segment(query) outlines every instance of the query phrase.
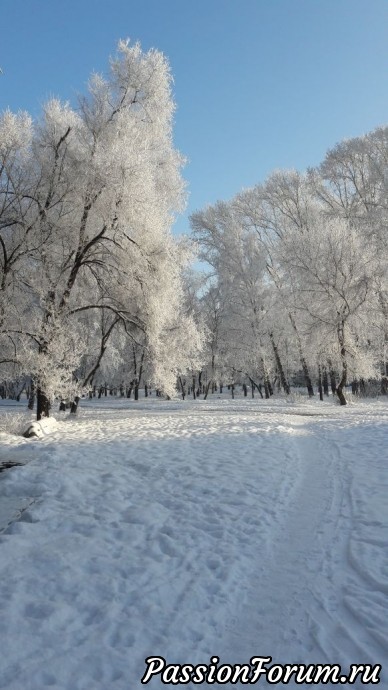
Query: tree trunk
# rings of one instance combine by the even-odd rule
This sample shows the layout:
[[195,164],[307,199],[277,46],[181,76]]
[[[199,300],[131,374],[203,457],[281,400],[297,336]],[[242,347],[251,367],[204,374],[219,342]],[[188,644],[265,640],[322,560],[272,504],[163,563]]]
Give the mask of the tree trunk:
[[[144,355],[145,355],[144,351],[143,350],[140,362],[139,374],[138,379],[138,389],[140,388],[143,372]],[[134,399],[139,399],[137,398],[136,398],[136,394]]]
[[204,400],[208,399],[207,398],[208,394],[211,384],[212,386],[212,381],[210,380],[207,384],[206,389],[205,387]]
[[356,378],[355,380],[353,380],[351,385],[352,387],[352,394],[354,395],[358,395],[359,393],[359,382]]
[[263,370],[264,387],[265,393],[265,399],[269,399],[272,394],[273,396],[273,392],[269,377],[268,371],[263,357],[261,357],[261,362]]
[[286,379],[285,375],[281,361],[277,345],[275,343],[274,338],[272,333],[269,334],[274,354],[277,367],[279,374],[282,387],[286,394],[289,395],[290,393],[290,387]]
[[254,398],[254,388],[256,387],[257,391],[258,390],[261,397],[261,399],[263,399],[262,388],[261,384],[257,384],[247,373],[247,375],[251,383],[252,393],[252,398]]
[[329,395],[329,391],[328,376],[327,369],[325,365],[323,365],[322,368],[322,377],[323,389],[324,395],[328,396]]
[[308,393],[309,397],[314,397],[314,391],[310,374],[306,360],[303,354],[303,351],[301,339],[299,333],[293,314],[289,311],[288,315],[294,331],[295,335],[301,364]]
[[31,379],[30,389],[29,391],[28,408],[29,410],[33,410],[35,402],[35,383],[34,379]]
[[330,383],[331,390],[333,395],[337,394],[336,393],[337,388],[336,383],[336,378],[334,370],[332,366],[332,364],[331,360],[328,360],[329,371]]
[[322,375],[321,366],[322,365],[318,364],[318,388],[320,401],[323,401],[323,394],[322,379]]
[[46,394],[42,389],[38,383],[37,392],[37,421],[40,421],[42,418],[49,417],[50,407],[50,402]]
[[344,325],[344,321],[341,321],[337,328],[338,341],[340,346],[340,353],[341,357],[342,369],[341,378],[336,390],[337,395],[339,399],[341,405],[346,405],[347,403],[345,396],[343,391],[346,385],[347,381],[347,366],[346,353],[345,340]]
[[[387,395],[388,393],[388,363],[384,363],[383,366],[383,372],[384,372],[381,379],[381,394],[383,395]],[[388,340],[387,335],[386,337],[386,349],[388,344],[387,340]]]
[[341,381],[337,388],[337,395],[339,399],[341,405],[345,406],[347,403],[345,396],[343,392],[343,385],[341,385]]
[[112,323],[106,332],[102,334],[100,346],[100,351],[95,364],[92,368],[88,375],[84,379],[82,386],[85,387],[92,384],[94,377],[100,366],[103,357],[107,348],[108,341],[113,330],[120,319],[116,318]]
[[309,397],[313,397],[314,395],[314,391],[310,374],[307,363],[303,356],[301,356],[300,359],[303,372],[305,381],[305,385],[306,385]]
[[78,409],[79,400],[80,400],[79,396],[75,396],[74,400],[71,405],[70,412],[72,414],[76,414]]
[[185,390],[183,382],[181,376],[178,377],[178,378],[181,388],[182,395],[182,399],[185,400]]

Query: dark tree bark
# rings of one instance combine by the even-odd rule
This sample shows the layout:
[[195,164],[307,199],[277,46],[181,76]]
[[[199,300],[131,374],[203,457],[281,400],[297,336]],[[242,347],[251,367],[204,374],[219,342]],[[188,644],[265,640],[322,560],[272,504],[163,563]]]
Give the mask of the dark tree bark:
[[198,398],[201,393],[202,389],[202,371],[199,371],[198,374],[198,383],[197,392],[197,396]]
[[182,396],[182,400],[185,400],[185,389],[184,384],[180,375],[178,378],[180,384]]
[[72,414],[76,414],[78,409],[79,400],[80,400],[79,396],[75,396],[74,400],[71,405],[70,412]]
[[276,344],[272,333],[269,334],[274,354],[277,367],[279,374],[282,387],[286,394],[289,395],[290,393],[290,387],[285,376],[284,370],[281,361],[277,345]]
[[34,379],[31,379],[29,394],[28,403],[28,407],[29,411],[34,409],[35,399],[35,383]]
[[46,394],[38,384],[37,391],[37,421],[40,421],[42,418],[49,417],[50,411],[50,402]]
[[352,387],[352,394],[354,395],[358,395],[359,393],[359,381],[357,380],[353,380],[351,385]]
[[206,400],[208,395],[209,390],[211,385],[213,385],[211,380],[209,380],[205,389],[204,396],[204,400]]
[[327,369],[325,365],[322,365],[322,377],[323,389],[324,395],[328,396],[329,395],[329,391],[328,376]]
[[96,361],[94,365],[91,370],[85,378],[82,385],[85,387],[92,384],[95,375],[99,368],[107,347],[108,341],[112,332],[117,324],[120,320],[119,318],[115,318],[107,330],[102,334],[100,346],[100,350]]
[[142,378],[143,374],[143,370],[144,358],[145,354],[143,350],[141,357],[139,372],[137,387],[138,388],[137,397],[136,396],[136,389],[135,392],[135,400],[138,400],[138,394],[141,383]]
[[344,321],[341,321],[338,325],[337,330],[338,340],[340,347],[341,363],[342,367],[341,378],[336,390],[337,395],[339,399],[341,405],[346,405],[347,403],[344,393],[344,389],[347,383],[347,369],[348,371],[346,356],[345,338],[344,325]]
[[[384,363],[383,366],[383,374],[381,380],[381,394],[383,395],[387,395],[388,393],[388,363]],[[388,336],[386,334],[385,338],[386,346],[388,349]]]
[[306,385],[309,397],[313,397],[314,395],[314,391],[311,378],[308,367],[306,361],[302,355],[300,359],[303,372],[305,381],[305,385]]
[[318,388],[320,401],[323,401],[323,396],[322,377],[322,373],[321,366],[322,365],[318,364]]

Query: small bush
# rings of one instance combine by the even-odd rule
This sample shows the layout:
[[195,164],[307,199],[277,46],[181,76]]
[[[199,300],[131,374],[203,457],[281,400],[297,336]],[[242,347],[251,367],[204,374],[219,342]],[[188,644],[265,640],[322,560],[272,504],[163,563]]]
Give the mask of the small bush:
[[7,433],[13,435],[23,435],[24,432],[29,423],[32,421],[32,417],[31,413],[26,411],[27,412],[10,413],[6,413],[0,414],[0,432]]

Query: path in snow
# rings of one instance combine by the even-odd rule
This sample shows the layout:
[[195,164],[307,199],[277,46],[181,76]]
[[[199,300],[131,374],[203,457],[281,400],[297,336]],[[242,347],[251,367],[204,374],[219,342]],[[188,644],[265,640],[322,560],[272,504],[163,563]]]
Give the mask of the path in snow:
[[[345,427],[337,421],[317,424],[309,437],[292,436],[298,447],[303,467],[300,484],[283,516],[284,520],[281,531],[275,534],[269,553],[234,624],[230,628],[224,657],[240,659],[255,639],[258,656],[273,656],[273,663],[321,663],[340,664],[345,675],[352,663],[387,664],[388,636],[387,613],[388,573],[388,518],[387,501],[388,475],[384,453],[387,436],[386,426],[355,425],[349,420]],[[290,680],[289,687],[300,687]],[[251,605],[255,600],[260,602],[257,607]],[[353,687],[364,687],[356,682]]]
[[[330,406],[270,404],[242,400],[233,402],[143,403],[138,407],[117,401],[90,405],[76,422],[63,422],[52,436],[31,443],[41,456],[26,466],[9,471],[0,482],[0,497],[35,497],[35,503],[0,539],[0,631],[3,655],[0,664],[0,688],[34,690],[49,687],[59,690],[139,690],[147,656],[162,655],[171,663],[209,663],[210,655],[218,655],[223,663],[248,663],[251,656],[270,656],[285,663],[341,663],[346,674],[350,663],[387,663],[388,524],[387,495],[388,481],[384,451],[387,441],[387,408],[381,405],[364,406],[344,411]],[[148,687],[164,687],[157,678]]]

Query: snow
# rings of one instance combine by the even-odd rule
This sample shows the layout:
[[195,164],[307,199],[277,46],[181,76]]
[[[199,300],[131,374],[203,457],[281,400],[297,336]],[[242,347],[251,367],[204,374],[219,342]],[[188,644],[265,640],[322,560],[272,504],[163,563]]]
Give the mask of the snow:
[[[387,611],[388,575],[388,470],[386,460],[388,405],[377,401],[341,408],[330,403],[218,399],[190,401],[107,399],[84,402],[78,418],[58,421],[56,427],[39,440],[22,440],[2,432],[0,446],[9,459],[33,449],[28,463],[0,474],[0,501],[20,502],[20,518],[4,528],[0,537],[0,634],[2,642],[0,688],[22,690],[139,690],[147,656],[163,656],[168,663],[207,663],[216,654],[222,663],[248,663],[252,656],[272,656],[273,662],[341,664],[346,674],[351,663],[383,664],[382,688],[387,681],[388,618]],[[148,683],[149,688],[165,687],[157,676]]]
[[34,437],[41,438],[51,433],[57,428],[57,420],[53,417],[49,417],[47,418],[43,418],[39,421],[35,421],[29,424],[26,430],[29,436]]

